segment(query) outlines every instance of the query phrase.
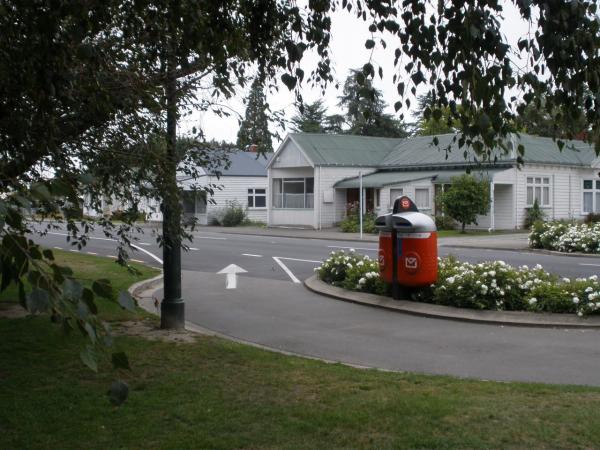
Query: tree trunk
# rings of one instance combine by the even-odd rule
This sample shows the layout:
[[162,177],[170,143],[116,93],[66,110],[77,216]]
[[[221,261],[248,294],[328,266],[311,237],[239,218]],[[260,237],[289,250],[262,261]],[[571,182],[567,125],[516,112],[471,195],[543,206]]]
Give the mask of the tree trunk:
[[465,229],[466,223],[462,222],[464,223],[461,223],[461,233],[463,234],[465,233]]

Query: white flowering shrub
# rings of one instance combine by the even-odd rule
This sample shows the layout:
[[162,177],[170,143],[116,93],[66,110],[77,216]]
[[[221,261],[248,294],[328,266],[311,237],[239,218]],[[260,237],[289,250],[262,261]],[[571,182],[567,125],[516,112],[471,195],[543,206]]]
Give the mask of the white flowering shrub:
[[331,252],[330,257],[323,262],[315,271],[320,279],[328,283],[351,290],[361,291],[383,295],[386,293],[387,289],[386,285],[380,277],[378,263],[367,256],[359,255],[352,249],[347,253],[343,250],[336,252]]
[[530,268],[526,266],[512,267],[501,261],[486,262],[476,264],[461,262],[452,257],[439,260],[439,281],[418,295],[418,299],[422,301],[450,306],[478,309],[565,313],[575,313],[581,316],[600,312],[600,286],[597,276],[576,279],[560,278],[545,271],[541,265]]
[[556,222],[539,222],[534,225],[529,236],[529,246],[533,248],[537,248],[567,252],[600,253],[600,223],[581,224],[575,223],[555,221]]
[[[513,267],[502,261],[475,263],[461,262],[452,256],[447,258],[438,258],[438,282],[421,290],[416,296],[414,300],[449,306],[485,310],[496,310],[564,313],[572,313],[582,316],[600,312],[600,284],[597,276],[575,279],[563,278],[547,273],[540,264],[532,268],[527,266]],[[389,291],[387,284],[380,277],[377,261],[357,254],[352,250],[347,253],[343,251],[334,252],[315,270],[321,280],[346,289],[386,295]]]

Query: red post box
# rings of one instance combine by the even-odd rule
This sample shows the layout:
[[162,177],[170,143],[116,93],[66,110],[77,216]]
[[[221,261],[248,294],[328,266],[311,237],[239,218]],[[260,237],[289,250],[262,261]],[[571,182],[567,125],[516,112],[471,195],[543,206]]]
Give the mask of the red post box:
[[434,220],[426,214],[410,211],[393,215],[392,223],[396,232],[398,253],[397,274],[398,283],[403,286],[412,287],[423,287],[436,282],[438,274],[437,247],[437,231]]
[[381,276],[386,282],[391,284],[393,298],[398,299],[410,296],[414,288],[424,287],[437,281],[437,230],[434,222],[428,215],[419,213],[415,204],[408,197],[404,196],[395,200],[393,212],[379,216],[374,223],[379,231],[379,267]]
[[378,260],[380,273],[385,282],[392,284],[393,280],[393,254],[393,236],[394,232],[391,224],[392,214],[388,213],[378,217],[375,222],[375,226],[379,231],[379,245]]

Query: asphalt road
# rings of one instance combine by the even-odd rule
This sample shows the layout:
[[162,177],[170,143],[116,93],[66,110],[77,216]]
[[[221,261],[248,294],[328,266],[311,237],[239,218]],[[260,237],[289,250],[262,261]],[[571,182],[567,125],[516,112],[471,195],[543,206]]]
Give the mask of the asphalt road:
[[[376,257],[376,243],[351,243],[338,241],[224,234],[199,231],[183,257],[183,288],[188,321],[231,337],[290,352],[363,366],[505,381],[510,380],[573,384],[600,385],[600,331],[504,327],[416,317],[344,302],[320,296],[306,290],[299,282],[312,274],[315,266],[333,250],[354,248],[359,252]],[[510,264],[543,265],[546,269],[563,276],[589,276],[598,272],[600,259],[559,256],[510,251],[440,247],[440,255],[455,254],[459,259],[474,261],[501,259]],[[159,266],[161,250],[151,236],[140,235],[131,258]],[[95,234],[82,251],[105,256],[115,256],[115,242]],[[215,273],[232,263],[240,266],[248,272],[239,276],[237,289],[225,289],[225,276]],[[58,231],[38,239],[46,246],[69,249],[63,232]]]
[[[286,281],[303,280],[309,277],[315,268],[331,251],[354,248],[357,252],[377,258],[377,243],[367,242],[330,241],[326,240],[216,233],[202,231],[194,233],[194,241],[188,244],[190,248],[182,257],[182,268],[186,270],[216,273],[233,262],[249,272],[246,276]],[[588,276],[600,273],[600,259],[581,257],[551,255],[521,251],[493,250],[477,248],[464,248],[439,246],[439,256],[446,256],[452,254],[464,261],[479,262],[491,260],[502,260],[511,265],[533,265],[540,264],[547,270],[558,275],[569,277]],[[159,267],[163,252],[150,232],[138,235],[137,248],[132,250],[131,258]],[[115,242],[107,239],[99,232],[94,232],[82,252],[115,257]],[[47,246],[76,251],[66,240],[64,232],[57,230],[38,240]]]

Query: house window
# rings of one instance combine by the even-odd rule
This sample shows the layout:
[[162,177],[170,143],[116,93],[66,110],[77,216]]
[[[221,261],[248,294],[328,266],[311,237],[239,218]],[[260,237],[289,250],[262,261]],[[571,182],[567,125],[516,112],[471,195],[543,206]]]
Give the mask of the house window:
[[389,203],[390,208],[393,208],[395,200],[403,195],[403,189],[401,188],[397,189],[390,189],[390,205]]
[[266,189],[248,188],[248,208],[266,208]]
[[583,206],[582,210],[584,214],[595,213],[600,212],[600,180],[583,180],[583,200],[582,204]]
[[379,208],[380,206],[380,189],[375,189],[374,192],[374,198],[375,208]]
[[273,205],[275,208],[294,209],[312,209],[314,202],[314,178],[278,178],[273,180]]
[[415,202],[418,209],[430,209],[429,188],[415,188]]
[[527,177],[527,206],[532,207],[536,199],[539,206],[546,207],[550,207],[550,177]]

